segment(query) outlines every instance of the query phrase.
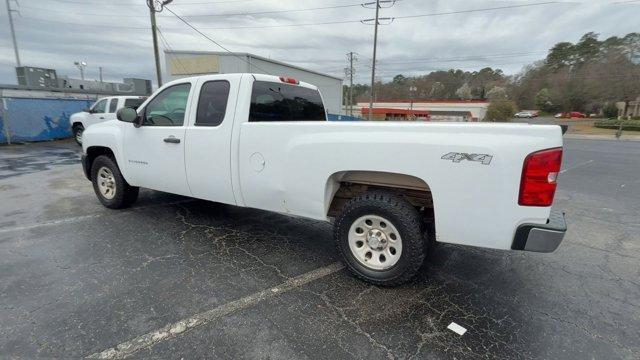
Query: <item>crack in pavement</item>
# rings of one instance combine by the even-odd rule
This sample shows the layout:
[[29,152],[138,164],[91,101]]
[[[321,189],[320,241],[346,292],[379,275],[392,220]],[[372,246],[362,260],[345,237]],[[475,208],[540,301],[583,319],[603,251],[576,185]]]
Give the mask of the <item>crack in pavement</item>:
[[340,263],[336,262],[326,266],[292,278],[274,287],[263,290],[217,307],[191,316],[176,322],[167,325],[155,331],[147,333],[108,349],[87,356],[87,358],[94,359],[121,359],[129,357],[142,349],[149,348],[159,343],[173,338],[181,334],[236,312],[253,306],[260,302],[270,298],[275,297],[306,284],[342,270],[345,266]]

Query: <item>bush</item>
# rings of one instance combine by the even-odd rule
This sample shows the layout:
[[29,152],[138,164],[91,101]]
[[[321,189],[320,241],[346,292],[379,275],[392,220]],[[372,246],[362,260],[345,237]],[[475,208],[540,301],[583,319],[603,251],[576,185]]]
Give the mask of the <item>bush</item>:
[[609,119],[607,120],[601,120],[594,122],[594,127],[612,129],[618,129],[621,123],[622,125],[622,129],[625,130],[640,131],[640,120],[627,120]]
[[614,118],[618,116],[618,110],[616,106],[612,104],[608,104],[602,109],[604,117],[607,118]]
[[492,101],[488,106],[486,115],[484,121],[497,122],[508,122],[513,116],[516,113],[517,109],[515,105],[512,101],[502,100],[504,101]]

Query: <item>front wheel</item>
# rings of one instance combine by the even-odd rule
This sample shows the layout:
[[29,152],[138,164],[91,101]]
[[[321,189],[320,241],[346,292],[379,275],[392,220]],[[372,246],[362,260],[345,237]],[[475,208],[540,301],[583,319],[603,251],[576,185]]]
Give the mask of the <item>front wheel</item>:
[[106,207],[114,209],[118,209],[127,207],[134,203],[138,197],[139,189],[128,184],[122,175],[115,161],[110,157],[102,155],[96,158],[93,162],[91,169],[91,175],[94,191],[100,202]]
[[84,130],[84,126],[81,124],[77,124],[72,127],[74,138],[78,145],[82,145],[82,139]]
[[388,286],[395,286],[403,283],[415,276],[423,263],[426,253],[426,243],[423,236],[423,227],[418,211],[402,197],[391,192],[383,191],[370,191],[354,198],[346,203],[341,213],[336,220],[334,231],[334,237],[337,247],[348,267],[356,276],[366,281],[377,285]]

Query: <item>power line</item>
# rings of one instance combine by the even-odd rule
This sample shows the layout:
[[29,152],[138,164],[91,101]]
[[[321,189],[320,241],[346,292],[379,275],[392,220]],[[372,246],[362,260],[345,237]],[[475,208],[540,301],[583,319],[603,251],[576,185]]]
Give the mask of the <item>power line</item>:
[[[263,11],[247,12],[220,13],[214,14],[205,14],[183,15],[184,18],[209,17],[220,17],[243,16],[247,16],[282,13],[299,12],[333,9],[356,7],[360,7],[362,3],[355,3],[353,4],[348,4],[329,6],[307,8],[295,9],[267,10]],[[112,13],[114,14],[96,13],[85,13],[75,12],[75,14],[79,14],[89,16],[116,17],[143,17],[143,15],[131,14],[120,14]],[[43,10],[47,12],[55,12],[68,13],[68,10],[48,9],[44,9],[36,7],[22,6],[25,8],[37,10]],[[161,16],[164,17],[171,17],[169,16]]]
[[[173,53],[173,50],[171,46],[161,30],[160,27],[157,27],[158,34],[160,35],[160,39],[163,44],[165,48],[165,50],[168,50]],[[178,64],[182,69],[184,73],[188,73],[188,71],[186,67],[182,62],[179,57],[175,57],[175,59]]]
[[474,9],[443,12],[432,13],[426,14],[408,15],[404,16],[396,16],[395,19],[407,19],[412,18],[427,17],[447,15],[452,15],[459,14],[480,12],[501,10],[506,9],[518,8],[538,6],[544,5],[557,4],[567,4],[566,2],[556,1],[551,1],[547,2],[532,3],[515,5],[510,5],[495,7]]
[[247,16],[258,15],[271,14],[282,13],[297,12],[312,11],[332,9],[346,8],[353,7],[360,7],[361,5],[359,2],[354,4],[348,4],[328,6],[310,8],[294,9],[269,10],[267,11],[246,12],[232,13],[210,14],[187,15],[184,18],[205,17]]
[[233,56],[248,64],[250,67],[254,67],[262,71],[266,74],[269,74],[269,72],[253,64],[247,60],[243,57],[239,56],[235,53],[230,50],[198,29],[168,7],[166,7],[167,11],[168,11],[185,24],[189,27],[208,40],[224,50]]
[[[555,4],[568,4],[564,2],[553,1],[551,2],[545,2],[505,6],[454,11],[423,14],[400,16],[386,18],[390,20],[397,19],[408,19],[424,17],[430,17],[468,13],[473,13],[487,11],[492,11],[515,8],[519,8],[546,5]],[[344,24],[355,23],[361,23],[363,20],[336,20],[334,21],[313,22],[303,23],[297,23],[285,24],[245,26],[219,27],[200,27],[201,29],[212,30],[230,30],[253,29],[263,29],[289,27],[297,27]],[[35,20],[53,22],[63,24],[86,26],[96,26],[116,28],[137,29],[147,29],[145,28],[128,27],[109,25],[82,24],[50,20],[37,18],[29,18]]]
[[[106,2],[102,1],[92,2],[94,1],[76,0],[52,0],[58,2],[74,4],[93,5],[100,5],[135,6],[147,6],[144,4],[138,4],[130,2],[118,2],[110,1]],[[225,1],[204,1],[186,2],[182,2],[178,5],[194,5],[217,4],[227,4],[247,2],[257,1],[255,0],[227,0]]]
[[[518,8],[556,4],[568,4],[564,2],[554,1],[549,2],[529,3],[530,4],[511,5],[496,7],[474,9],[432,13],[412,15],[400,16],[385,18],[390,20],[399,19],[407,19],[425,17],[431,17],[438,16],[480,12],[501,10],[505,9]],[[202,27],[202,29],[220,30],[243,29],[261,29],[268,28],[291,27],[306,26],[329,25],[335,24],[356,23],[362,22],[362,20],[335,20],[337,21],[318,22],[312,23],[284,24],[272,25],[250,26],[228,27]]]

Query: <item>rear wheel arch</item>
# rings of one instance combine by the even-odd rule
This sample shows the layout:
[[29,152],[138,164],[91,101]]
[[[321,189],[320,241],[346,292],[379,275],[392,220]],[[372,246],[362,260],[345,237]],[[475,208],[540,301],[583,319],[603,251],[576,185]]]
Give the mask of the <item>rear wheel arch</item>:
[[334,217],[340,213],[344,205],[351,199],[368,191],[379,190],[384,190],[392,192],[404,198],[418,210],[426,223],[431,225],[431,234],[435,234],[435,217],[434,204],[431,188],[425,180],[411,175],[391,172],[369,171],[353,171],[349,170],[334,173],[327,179],[325,189],[325,210],[327,215]]

